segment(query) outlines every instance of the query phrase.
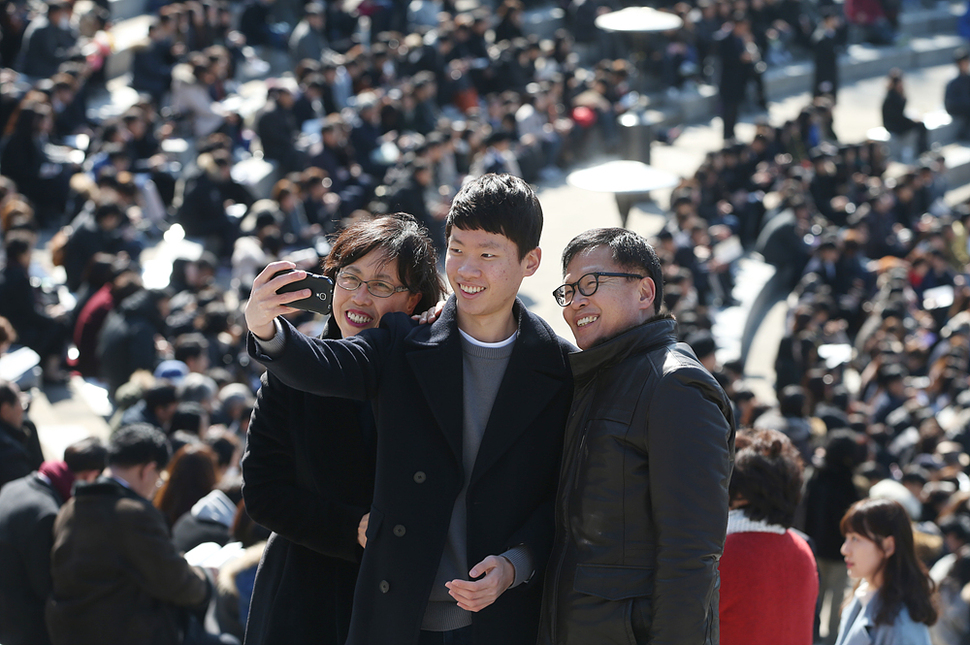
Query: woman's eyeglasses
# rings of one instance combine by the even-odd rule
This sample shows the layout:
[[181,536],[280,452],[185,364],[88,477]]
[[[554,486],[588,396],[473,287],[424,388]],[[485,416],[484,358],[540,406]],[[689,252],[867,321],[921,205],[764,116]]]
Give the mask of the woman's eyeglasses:
[[338,273],[336,280],[336,285],[348,291],[356,291],[362,284],[366,286],[368,292],[373,296],[380,298],[386,298],[391,296],[398,292],[409,291],[408,287],[400,286],[396,287],[381,280],[373,280],[365,281],[354,275],[349,273]]

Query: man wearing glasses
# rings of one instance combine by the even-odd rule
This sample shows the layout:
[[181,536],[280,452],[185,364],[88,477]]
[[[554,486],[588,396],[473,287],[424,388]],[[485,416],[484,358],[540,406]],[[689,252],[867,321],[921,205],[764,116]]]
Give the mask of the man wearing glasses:
[[686,344],[676,342],[676,320],[662,309],[663,292],[662,269],[656,254],[644,238],[623,228],[589,230],[573,239],[563,252],[564,284],[553,292],[582,352],[569,355],[574,379],[574,393],[566,434],[556,513],[556,537],[545,580],[540,645],[576,645],[636,642],[693,645],[718,642],[718,563],[725,537],[735,429],[728,397]]

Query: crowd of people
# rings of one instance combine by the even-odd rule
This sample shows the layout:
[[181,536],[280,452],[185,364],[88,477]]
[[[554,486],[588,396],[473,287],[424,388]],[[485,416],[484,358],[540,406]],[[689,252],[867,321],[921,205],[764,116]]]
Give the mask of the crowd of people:
[[[959,643],[970,635],[970,487],[967,383],[970,378],[969,206],[946,207],[945,158],[930,152],[903,175],[888,177],[884,145],[839,143],[831,120],[839,84],[836,56],[848,24],[876,44],[894,40],[900,6],[888,0],[815,7],[791,0],[678,3],[666,8],[685,20],[635,69],[623,42],[594,28],[592,17],[620,6],[606,0],[568,3],[565,28],[546,40],[525,33],[518,0],[461,11],[449,1],[296,3],[292,1],[150,3],[148,37],[131,52],[131,83],[138,100],[106,119],[89,107],[105,88],[112,18],[106,2],[50,3],[38,7],[8,0],[0,14],[0,225],[5,256],[0,284],[0,355],[19,342],[39,355],[46,385],[64,383],[72,372],[103,382],[115,410],[109,446],[87,439],[46,462],[28,413],[30,393],[0,381],[0,639],[5,643],[126,642],[135,623],[162,643],[272,642],[275,633],[297,641],[325,634],[336,643],[404,625],[438,633],[538,629],[550,643],[590,637],[569,621],[589,610],[571,591],[585,584],[593,595],[650,596],[627,578],[625,591],[604,590],[605,572],[582,563],[583,549],[562,541],[553,551],[579,570],[547,579],[563,620],[534,626],[520,614],[539,605],[542,582],[527,579],[539,553],[516,546],[544,536],[488,526],[488,547],[457,525],[440,525],[447,551],[394,552],[393,541],[420,531],[424,518],[373,518],[372,498],[399,509],[395,476],[420,487],[439,472],[402,458],[401,474],[379,466],[408,455],[406,446],[373,436],[404,403],[390,395],[381,420],[351,399],[382,396],[369,391],[307,394],[257,363],[275,330],[256,334],[241,305],[264,283],[263,267],[288,257],[335,280],[334,317],[326,326],[307,312],[285,311],[294,328],[338,343],[394,314],[426,312],[445,292],[437,273],[455,197],[469,179],[502,172],[533,182],[553,178],[590,151],[621,148],[615,116],[637,107],[644,68],[667,90],[718,80],[726,144],[672,191],[669,224],[652,240],[664,276],[653,296],[679,323],[659,336],[683,339],[726,394],[717,424],[758,430],[738,440],[737,474],[761,458],[785,463],[783,499],[757,500],[759,481],[739,479],[709,499],[713,534],[727,526],[721,618],[724,642],[750,642],[750,599],[731,591],[739,576],[756,574],[733,549],[771,548],[802,564],[797,579],[812,579],[809,556],[818,564],[818,596],[828,604],[828,641],[836,642],[846,575],[842,532],[878,543],[887,560],[890,536],[916,580],[926,566],[939,589],[933,643]],[[761,402],[744,379],[743,361],[718,365],[712,330],[714,310],[734,304],[734,265],[743,250],[757,250],[777,270],[771,288],[795,299],[775,364],[778,405]],[[753,83],[756,104],[766,105],[762,74],[789,59],[793,48],[815,52],[815,100],[795,119],[777,127],[761,121],[751,142],[737,142],[733,125]],[[521,452],[522,498],[484,497],[494,516],[528,515],[553,496],[558,453],[537,461],[538,450]],[[175,260],[167,288],[145,288],[141,255],[176,226],[205,248],[196,258]],[[892,585],[870,571],[862,577],[890,609],[871,619],[891,623],[905,605],[911,624],[935,622],[917,592],[900,600]],[[453,585],[424,599],[418,591],[385,614],[381,602],[402,592],[377,574],[387,553],[409,580]],[[564,258],[563,307],[641,273],[570,275],[572,258]],[[454,609],[482,608],[479,587],[456,584],[470,567],[510,591],[481,624]],[[764,596],[800,608],[793,643],[817,634],[815,599],[785,587]],[[853,504],[870,495],[898,500],[916,531],[912,548],[896,515],[877,526],[859,518],[878,510]],[[89,585],[128,566],[138,568],[144,584],[113,590],[110,602],[74,605],[65,599],[98,596]],[[337,448],[302,430],[323,415],[360,430]],[[63,268],[64,286],[34,280],[38,239],[48,239],[52,264]],[[695,628],[710,624],[706,578],[685,592]],[[472,220],[471,233],[497,234],[527,261],[531,237]],[[233,170],[257,158],[270,162],[272,182],[265,193]],[[267,76],[264,102],[251,111],[239,107],[242,82]],[[634,637],[674,628],[675,612],[651,623],[637,601]],[[354,595],[361,555],[375,535],[364,576],[378,592]],[[458,424],[481,440],[491,403]],[[967,114],[966,85],[945,93],[951,114]],[[901,76],[891,78],[890,116],[905,113]],[[222,558],[180,556],[213,541],[226,549]],[[427,386],[468,398],[450,374]],[[483,509],[463,503],[443,511],[480,520]],[[583,351],[595,348],[576,318],[571,326]],[[584,263],[587,249],[614,243],[604,237],[573,249]],[[452,483],[464,499],[479,475]],[[483,558],[479,564],[454,555],[464,545]],[[459,313],[445,309],[442,318],[465,332]],[[490,371],[462,374],[485,388]],[[748,533],[784,536],[766,547]],[[458,455],[471,477],[476,453]],[[140,612],[154,602],[165,608],[140,621]],[[496,346],[479,357],[512,360]],[[719,387],[696,375],[712,401]],[[711,455],[711,478],[727,463]],[[769,622],[764,642],[781,642]],[[582,513],[559,519],[583,526]]]

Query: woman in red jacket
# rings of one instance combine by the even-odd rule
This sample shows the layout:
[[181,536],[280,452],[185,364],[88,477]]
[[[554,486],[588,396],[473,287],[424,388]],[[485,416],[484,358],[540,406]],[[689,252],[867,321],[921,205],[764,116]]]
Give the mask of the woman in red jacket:
[[784,434],[773,430],[739,431],[736,440],[736,462],[729,489],[731,502],[725,546],[720,565],[720,641],[722,645],[812,645],[819,582],[815,558],[807,542],[790,528],[800,497],[803,466],[798,452]]

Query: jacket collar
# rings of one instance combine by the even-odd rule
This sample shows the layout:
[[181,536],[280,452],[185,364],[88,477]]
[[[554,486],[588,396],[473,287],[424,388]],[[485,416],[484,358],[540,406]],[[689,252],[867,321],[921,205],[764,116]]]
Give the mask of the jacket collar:
[[[485,472],[531,423],[569,377],[569,368],[562,356],[560,340],[547,324],[529,311],[517,298],[512,311],[518,322],[517,338],[488,421],[475,465],[472,482]],[[463,357],[457,323],[456,297],[451,296],[439,317],[431,326],[418,326],[407,336],[405,350],[416,380],[459,465],[462,460],[463,397]]]
[[644,323],[590,349],[570,354],[569,358],[574,379],[577,383],[592,379],[601,370],[607,369],[621,362],[630,355],[644,353],[676,342],[676,321],[672,318],[663,318]]
[[107,495],[127,497],[143,501],[148,501],[133,490],[123,485],[111,477],[101,475],[95,481],[88,483],[82,482],[78,482],[74,490],[74,496],[80,501],[81,498],[92,497],[103,495]]

